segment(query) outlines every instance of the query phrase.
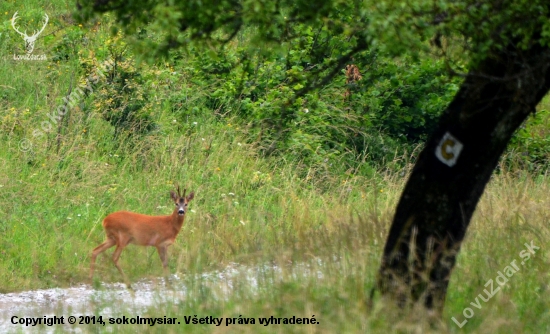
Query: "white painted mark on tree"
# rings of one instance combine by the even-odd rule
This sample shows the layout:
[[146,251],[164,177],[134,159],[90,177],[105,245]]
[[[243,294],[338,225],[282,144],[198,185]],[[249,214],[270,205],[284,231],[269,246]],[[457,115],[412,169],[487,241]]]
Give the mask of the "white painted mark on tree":
[[435,154],[438,159],[443,163],[450,167],[455,165],[462,150],[463,146],[461,142],[448,132],[446,132],[440,141],[436,149]]

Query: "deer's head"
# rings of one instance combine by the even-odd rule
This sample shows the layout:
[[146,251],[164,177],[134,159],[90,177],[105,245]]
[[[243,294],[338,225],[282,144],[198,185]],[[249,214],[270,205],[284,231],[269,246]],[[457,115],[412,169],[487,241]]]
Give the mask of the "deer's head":
[[177,190],[177,194],[173,191],[170,192],[171,197],[174,201],[179,216],[181,216],[185,215],[188,203],[194,198],[194,192],[191,192],[187,197],[185,196],[186,192],[185,188],[183,194],[180,193],[180,188],[178,185]]

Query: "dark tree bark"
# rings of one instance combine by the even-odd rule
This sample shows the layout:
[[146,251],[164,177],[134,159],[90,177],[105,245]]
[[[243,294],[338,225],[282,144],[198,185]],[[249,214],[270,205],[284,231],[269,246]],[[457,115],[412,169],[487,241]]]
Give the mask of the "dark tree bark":
[[488,181],[513,133],[531,113],[535,112],[535,107],[550,88],[550,49],[539,45],[532,46],[526,50],[519,50],[512,44],[502,50],[494,52],[472,70],[452,102],[442,116],[436,130],[421,153],[399,201],[384,251],[379,275],[378,286],[382,293],[396,298],[401,305],[421,301],[426,307],[436,310],[442,310],[451,272],[472,215]]

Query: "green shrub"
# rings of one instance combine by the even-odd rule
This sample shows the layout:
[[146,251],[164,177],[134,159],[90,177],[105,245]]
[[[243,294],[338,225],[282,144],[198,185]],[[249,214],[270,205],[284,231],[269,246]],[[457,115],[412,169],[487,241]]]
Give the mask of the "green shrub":
[[[106,80],[101,81],[94,92],[93,110],[97,112],[114,127],[115,138],[121,135],[139,135],[148,133],[156,127],[152,117],[153,111],[153,104],[150,100],[150,92],[155,89],[149,86],[146,77],[155,75],[144,67],[138,68],[132,55],[127,54],[125,44],[120,41],[120,35],[112,39],[108,40],[105,47],[108,51],[109,59],[113,66],[107,67]],[[83,57],[81,64],[89,76],[99,65],[95,59]]]

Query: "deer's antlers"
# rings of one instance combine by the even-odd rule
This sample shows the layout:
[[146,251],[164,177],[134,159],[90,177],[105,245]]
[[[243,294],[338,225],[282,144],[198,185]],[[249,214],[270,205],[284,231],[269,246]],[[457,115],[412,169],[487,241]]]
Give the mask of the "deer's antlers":
[[26,37],[29,38],[37,37],[45,28],[49,20],[49,18],[47,14],[44,14],[44,19],[45,21],[43,27],[38,31],[34,31],[32,36],[28,36],[26,33],[26,30],[24,33],[18,30],[15,24],[17,19],[20,18],[17,16],[18,12],[17,11],[14,14],[13,18],[12,16],[12,26],[16,32],[17,32],[21,35]]
[[12,19],[12,23],[11,23],[14,30],[21,35],[27,37],[26,32],[25,30],[25,33],[20,32],[17,28],[16,29],[15,23],[18,18],[17,14],[19,13],[16,11],[13,16]]
[[33,36],[36,36],[40,34],[45,28],[49,20],[49,18],[47,14],[45,12],[44,17],[44,21],[45,21],[43,26],[40,30],[40,31],[34,33]]

